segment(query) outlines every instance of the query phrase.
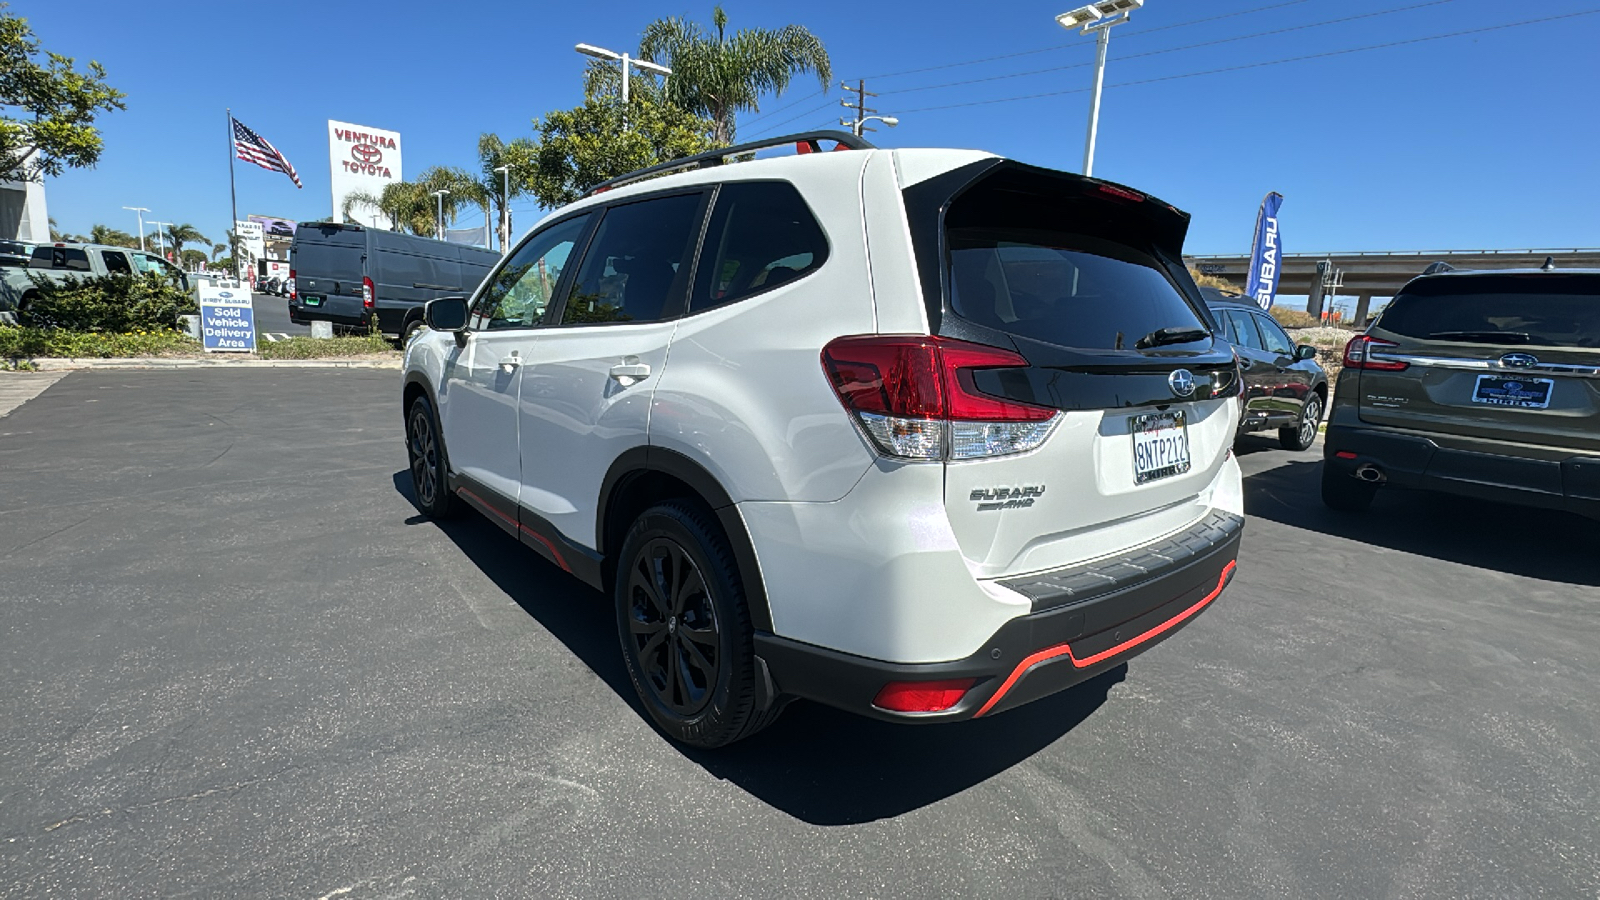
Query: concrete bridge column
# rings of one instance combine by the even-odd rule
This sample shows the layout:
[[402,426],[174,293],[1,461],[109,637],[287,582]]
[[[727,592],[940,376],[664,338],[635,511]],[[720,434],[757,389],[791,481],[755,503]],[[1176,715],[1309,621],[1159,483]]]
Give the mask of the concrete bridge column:
[[1366,319],[1368,315],[1373,292],[1362,292],[1358,296],[1353,322],[1350,324],[1359,329],[1364,329]]

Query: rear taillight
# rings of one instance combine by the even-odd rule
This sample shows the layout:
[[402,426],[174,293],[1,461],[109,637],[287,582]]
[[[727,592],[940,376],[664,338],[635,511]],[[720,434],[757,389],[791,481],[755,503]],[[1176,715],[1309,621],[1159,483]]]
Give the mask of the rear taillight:
[[362,284],[362,297],[363,307],[369,310],[374,308],[375,302],[375,292],[373,283],[369,277],[363,277]]
[[1389,348],[1398,347],[1394,343],[1374,338],[1365,334],[1360,334],[1350,340],[1344,351],[1344,366],[1348,368],[1383,371],[1400,371],[1408,368],[1408,362],[1374,359],[1373,354]]
[[822,355],[823,368],[842,404],[851,412],[880,451],[899,458],[922,460],[962,460],[1006,455],[1034,450],[1048,438],[1062,415],[1056,409],[1002,399],[977,390],[973,374],[978,369],[1027,367],[1027,360],[1012,351],[933,336],[859,336],[840,338],[826,345]]
[[291,300],[298,300],[297,289],[295,286],[296,272],[292,268],[289,274],[290,290],[290,294],[289,296]]
[[966,693],[976,682],[975,678],[923,682],[892,682],[884,686],[874,698],[873,705],[886,710],[898,712],[936,712],[949,709],[959,703]]

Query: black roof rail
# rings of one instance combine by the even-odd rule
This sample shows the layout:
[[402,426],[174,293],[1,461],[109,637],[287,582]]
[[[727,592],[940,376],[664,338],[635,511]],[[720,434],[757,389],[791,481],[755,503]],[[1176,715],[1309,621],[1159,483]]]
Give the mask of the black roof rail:
[[834,130],[821,130],[781,136],[740,144],[666,162],[625,174],[602,183],[585,192],[586,197],[652,177],[673,172],[712,167],[724,164],[729,157],[791,144],[802,145],[809,148],[801,152],[822,152],[820,141],[826,140],[851,150],[866,150],[877,149],[873,144],[849,132]]
[[1457,268],[1444,261],[1436,261],[1426,267],[1422,273],[1424,275],[1431,275],[1446,272],[1455,271]]

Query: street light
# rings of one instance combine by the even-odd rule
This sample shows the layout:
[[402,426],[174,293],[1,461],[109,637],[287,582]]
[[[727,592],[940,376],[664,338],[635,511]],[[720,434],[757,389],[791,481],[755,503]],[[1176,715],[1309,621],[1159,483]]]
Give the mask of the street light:
[[493,171],[503,173],[503,185],[502,214],[503,223],[501,235],[502,256],[509,251],[510,224],[509,193],[509,175],[511,168],[508,164],[502,166],[494,167]]
[[620,62],[622,75],[621,99],[624,109],[624,127],[626,127],[626,108],[629,98],[629,66],[667,76],[673,74],[669,68],[649,61],[631,58],[628,53],[620,53],[584,43],[580,43],[575,46],[576,51],[584,55],[599,59]]
[[1092,173],[1104,74],[1108,48],[1110,27],[1128,20],[1133,10],[1142,8],[1145,0],[1101,0],[1055,17],[1058,24],[1067,29],[1080,28],[1082,34],[1095,33],[1098,39],[1093,91],[1084,159],[1083,174],[1090,177]]
[[174,223],[167,222],[163,222],[152,220],[151,224],[157,228],[158,241],[162,258],[165,259],[166,257],[164,234],[161,229],[162,226],[169,226]]
[[430,193],[437,198],[438,204],[438,213],[437,238],[444,241],[443,202],[443,198],[451,193],[448,189],[441,189]]
[[121,207],[126,210],[135,211],[138,218],[140,246],[141,251],[146,251],[146,247],[144,237],[144,232],[142,216],[142,212],[150,210],[148,208],[138,207],[125,207]]
[[874,115],[865,117],[859,120],[840,119],[840,124],[850,128],[857,137],[861,137],[864,131],[876,129],[866,128],[866,123],[875,120],[883,123],[890,128],[897,127],[899,123],[898,118],[893,116],[880,116]]

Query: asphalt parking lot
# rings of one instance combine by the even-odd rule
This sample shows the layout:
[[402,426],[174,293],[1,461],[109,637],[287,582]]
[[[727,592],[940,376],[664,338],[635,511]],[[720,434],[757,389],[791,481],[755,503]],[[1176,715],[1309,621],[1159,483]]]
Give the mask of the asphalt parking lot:
[[504,896],[1131,897],[1596,897],[1600,877],[1600,524],[1567,516],[1426,496],[1381,496],[1369,516],[1336,516],[1317,501],[1318,459],[1251,438],[1241,450],[1250,518],[1236,582],[1196,623],[1111,676],[989,721],[930,729],[892,726],[796,703],[770,731],[722,753],[685,752],[659,737],[633,708],[604,601],[477,517],[438,527],[410,505],[395,372],[251,369],[76,372],[0,421],[0,895],[255,896],[324,898]]

